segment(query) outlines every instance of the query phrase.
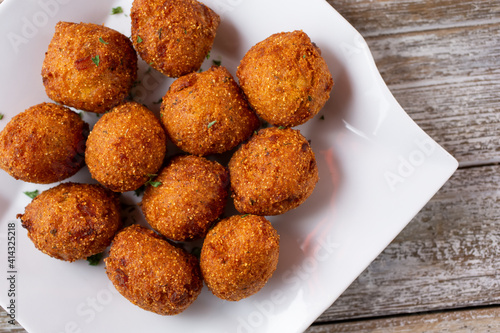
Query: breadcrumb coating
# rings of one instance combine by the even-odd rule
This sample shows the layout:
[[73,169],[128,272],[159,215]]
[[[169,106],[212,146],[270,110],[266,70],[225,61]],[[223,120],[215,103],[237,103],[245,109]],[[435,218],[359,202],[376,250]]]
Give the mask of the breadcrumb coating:
[[73,175],[83,167],[85,146],[86,140],[88,135],[89,127],[76,113],[65,107],[52,103],[42,103],[31,107],[11,119],[0,134],[0,167],[15,178],[27,182],[45,184],[52,183],[63,180]]
[[195,0],[178,0],[174,1],[154,0],[134,0],[131,11],[132,29],[132,40],[137,51],[143,60],[162,73],[171,77],[178,77],[198,70],[212,46],[220,18],[212,9]]
[[222,299],[230,301],[237,301],[250,296],[260,291],[271,277],[277,266],[279,254],[279,235],[268,220],[262,216],[248,215],[235,215],[221,221],[208,233],[204,241],[200,258],[200,264],[204,280],[213,294]]
[[259,119],[249,107],[239,87],[227,69],[223,67],[214,66],[205,72],[188,74],[174,81],[162,100],[161,113],[161,120],[169,136],[175,145],[184,151],[199,156],[222,153],[230,150],[249,137],[260,125]]
[[306,33],[297,30],[292,32],[283,32],[274,34],[253,46],[245,55],[239,65],[236,73],[241,87],[247,97],[250,104],[260,117],[271,124],[276,126],[293,127],[304,123],[316,115],[330,97],[330,92],[333,86],[333,80],[326,63],[322,57],[320,50],[310,39]]
[[98,185],[73,183],[69,182],[60,184],[39,194],[25,209],[25,213],[17,216],[22,222],[22,226],[28,230],[28,236],[39,250],[52,257],[71,262],[81,259],[85,259],[92,255],[103,252],[110,244],[115,234],[121,226],[118,196],[114,193]]
[[56,102],[82,110],[99,113],[103,113],[122,102],[128,95],[137,77],[137,55],[130,40],[122,34],[110,28],[90,23],[58,22],[55,28],[55,32],[46,53],[42,69],[42,76],[47,96]]
[[312,193],[318,180],[318,171],[314,154],[307,139],[297,129],[269,127],[261,130],[235,152],[228,163],[232,195],[236,209],[241,213],[249,213],[259,215],[275,215],[282,214],[301,205]]
[[172,240],[183,241],[197,239],[204,237],[212,223],[223,213],[228,193],[229,178],[227,169],[217,162],[208,160],[202,157],[189,155],[174,157],[166,167],[160,171],[154,181],[160,183],[158,187],[148,186],[142,200],[141,207],[145,217],[149,224],[162,235]]
[[135,102],[126,102],[114,108],[100,118],[94,126],[88,138],[85,156],[85,161],[93,178],[103,185],[116,192],[123,192],[135,190],[148,181],[161,168],[166,152],[166,134],[160,122],[152,112],[144,106]]
[[114,239],[110,251],[109,257],[104,260],[106,265],[106,272],[116,289],[131,302],[145,310],[162,315],[174,315],[182,312],[194,302],[202,290],[203,282],[198,260],[195,256],[169,243],[153,231],[138,225],[133,225],[120,231]]

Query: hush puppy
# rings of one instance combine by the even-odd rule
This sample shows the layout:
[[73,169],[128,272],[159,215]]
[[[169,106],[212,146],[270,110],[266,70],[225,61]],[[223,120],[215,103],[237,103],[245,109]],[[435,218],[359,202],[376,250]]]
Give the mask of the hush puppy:
[[207,234],[202,247],[200,261],[201,269],[205,282],[214,295],[222,299],[230,301],[238,301],[254,294],[263,288],[276,269],[279,255],[279,235],[268,220],[262,216],[248,215],[235,215],[221,221]]
[[305,137],[297,130],[287,128],[283,129],[274,127],[270,127],[261,130],[235,152],[231,158],[228,165],[232,195],[236,209],[241,213],[249,213],[259,215],[275,215],[282,214],[297,207],[305,201],[313,191],[318,180],[318,171],[314,153]]
[[55,33],[50,43],[43,62],[42,73],[43,82],[48,97],[59,103],[79,109],[99,113],[104,113],[124,100],[137,77],[137,55],[130,40],[122,34],[114,30],[104,26],[88,23],[81,23],[59,22],[55,28]]
[[92,177],[108,188],[116,192],[123,192],[135,190],[146,182],[161,168],[166,152],[166,134],[160,122],[152,112],[144,106],[135,102],[127,102],[114,108],[100,118],[94,126],[88,138],[85,159]]
[[171,77],[178,77],[198,70],[212,46],[220,19],[216,13],[203,4],[195,0],[178,0],[174,1],[154,0],[134,0],[131,11],[132,29],[132,40],[137,51],[143,60],[162,73]]
[[261,118],[276,126],[293,127],[304,123],[318,113],[329,98],[330,92],[333,86],[333,80],[326,63],[322,57],[319,49],[310,39],[307,34],[301,31],[293,31],[274,34],[254,46],[246,53],[237,69],[237,75],[240,85],[248,99],[250,104]]
[[154,229],[167,238],[178,241],[183,241],[203,238],[212,224],[223,212],[228,194],[228,171],[218,162],[206,160],[204,157],[191,156],[175,156],[166,167],[156,177],[155,182],[160,184],[156,187],[148,186],[142,200],[141,207],[147,221]]
[[73,175],[83,167],[84,161],[85,144],[88,134],[89,127],[76,113],[65,107],[51,103],[42,103],[31,107],[12,118],[0,134],[0,167],[15,178],[28,182],[46,184],[63,180]]
[[231,149],[247,138],[259,127],[260,123],[255,113],[251,111],[240,89],[227,69],[223,67],[214,66],[205,72],[188,74],[174,81],[162,100],[161,113],[161,119],[168,134],[174,144],[184,151],[197,155],[203,156],[211,154],[222,153]]
[[17,216],[22,222],[22,226],[28,230],[28,236],[39,250],[52,257],[71,262],[103,252],[110,244],[116,232],[121,226],[118,197],[115,193],[100,186],[93,184],[63,183],[39,194],[25,209],[25,213]]
[[192,304],[201,292],[203,282],[197,257],[169,243],[153,231],[138,225],[133,225],[120,231],[114,239],[110,251],[109,257],[105,259],[107,275],[117,290],[129,301],[145,310],[162,315],[174,315],[182,312]]

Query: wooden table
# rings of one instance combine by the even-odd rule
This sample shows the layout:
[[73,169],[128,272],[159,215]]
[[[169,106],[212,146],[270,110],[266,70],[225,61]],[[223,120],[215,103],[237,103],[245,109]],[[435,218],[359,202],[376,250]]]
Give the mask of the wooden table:
[[[435,140],[459,160],[460,166],[457,172],[387,248],[331,307],[325,311],[306,332],[310,333],[331,332],[413,332],[500,332],[500,160],[500,0],[328,0],[367,40],[382,75],[396,98],[413,119]],[[25,332],[21,327],[8,325],[6,313],[0,313],[0,332]]]

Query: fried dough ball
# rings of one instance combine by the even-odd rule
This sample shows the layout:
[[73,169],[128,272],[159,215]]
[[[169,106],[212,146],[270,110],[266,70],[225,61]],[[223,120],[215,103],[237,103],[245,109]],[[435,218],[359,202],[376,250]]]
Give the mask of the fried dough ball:
[[158,187],[148,186],[142,200],[141,207],[147,221],[154,229],[167,238],[178,241],[183,241],[203,238],[212,224],[223,212],[228,194],[228,173],[225,167],[214,161],[210,161],[202,157],[189,155],[174,157],[166,167],[160,171],[155,181],[160,183]]
[[42,73],[43,82],[48,97],[59,103],[79,109],[92,112],[103,113],[122,102],[128,95],[137,76],[137,55],[130,40],[122,34],[108,27],[89,23],[81,23],[59,22],[55,28],[55,33],[50,43],[43,62]]
[[207,234],[202,247],[200,261],[201,269],[205,282],[214,295],[222,299],[230,301],[238,301],[254,294],[263,288],[276,269],[279,255],[279,235],[268,220],[262,216],[250,215],[235,215],[221,221]]
[[293,31],[274,34],[252,47],[242,59],[237,70],[237,75],[240,84],[250,104],[261,118],[276,126],[293,127],[304,123],[316,115],[329,98],[330,92],[333,86],[333,80],[325,61],[321,56],[320,50],[303,31]]
[[28,230],[28,236],[39,250],[52,257],[71,262],[103,252],[110,244],[115,234],[121,226],[118,196],[113,192],[95,184],[82,184],[69,182],[60,184],[39,194],[25,209],[25,213],[17,216],[22,222],[22,226]]
[[235,147],[241,142],[249,137],[259,127],[260,123],[256,115],[250,109],[240,89],[227,69],[223,67],[214,66],[205,72],[188,74],[174,81],[162,100],[161,113],[161,120],[169,136],[176,145],[184,151],[197,155],[203,156],[211,154],[222,153]]
[[182,312],[192,304],[200,293],[203,285],[198,259],[194,256],[168,242],[153,231],[138,225],[133,225],[120,231],[114,239],[110,251],[109,257],[105,259],[107,275],[121,295],[134,304],[146,310],[162,315],[174,315]]
[[135,190],[146,182],[161,168],[166,152],[166,134],[160,122],[152,112],[144,106],[135,102],[127,102],[114,108],[100,118],[94,126],[88,138],[85,159],[92,177],[105,186],[116,192],[123,192]]
[[178,0],[174,1],[154,0],[134,0],[131,11],[132,29],[132,40],[137,51],[143,60],[162,73],[171,77],[178,77],[198,70],[212,46],[220,19],[218,15],[205,5],[195,0]]
[[297,130],[287,128],[283,129],[274,127],[262,129],[236,151],[231,158],[228,165],[230,177],[232,195],[236,209],[241,213],[249,213],[259,215],[275,215],[282,214],[297,207],[305,201],[313,191],[318,180],[318,171],[314,154],[306,138]]
[[46,184],[63,180],[73,175],[83,167],[84,161],[85,142],[87,138],[89,127],[76,113],[65,107],[51,103],[42,103],[31,107],[12,118],[0,134],[0,167],[15,178],[28,182]]

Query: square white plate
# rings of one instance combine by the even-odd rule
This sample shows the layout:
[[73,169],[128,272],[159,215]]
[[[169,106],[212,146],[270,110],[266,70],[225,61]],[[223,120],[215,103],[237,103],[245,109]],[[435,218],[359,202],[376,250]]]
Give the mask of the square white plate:
[[[276,273],[258,294],[236,303],[219,300],[205,288],[193,305],[180,315],[164,317],[145,311],[131,304],[115,291],[106,276],[103,263],[95,267],[84,261],[69,263],[50,258],[35,249],[16,217],[31,200],[22,191],[44,190],[55,185],[23,184],[0,170],[0,299],[0,305],[6,308],[14,298],[16,319],[30,332],[181,332],[300,332],[306,329],[349,285],[392,240],[438,190],[457,168],[457,161],[430,138],[411,120],[395,100],[380,76],[365,41],[328,3],[322,0],[204,0],[222,19],[211,54],[202,67],[206,70],[214,60],[220,60],[234,75],[239,61],[250,47],[274,33],[302,29],[320,47],[334,78],[335,85],[330,99],[319,114],[299,129],[312,142],[319,168],[320,181],[311,197],[300,207],[283,215],[270,218],[281,236],[280,259]],[[4,114],[0,129],[16,114],[33,105],[49,100],[45,93],[40,73],[44,55],[58,21],[89,22],[106,25],[130,36],[130,1],[93,0],[83,1],[59,0],[6,0],[0,6],[0,34],[2,49],[0,53],[0,113]],[[135,98],[158,112],[157,101],[163,96],[172,80],[164,77],[141,61],[139,72],[140,83],[133,91]],[[8,267],[7,243],[8,225],[13,222],[16,226],[16,253],[14,270]],[[86,168],[69,180],[92,181]],[[10,284],[6,277],[13,274],[15,278],[15,297],[8,296]],[[125,14],[111,15],[111,8],[122,5]],[[95,115],[86,113],[83,119],[92,124],[98,119]],[[126,193],[127,200],[136,200],[133,193]],[[141,219],[140,211],[134,218]]]

